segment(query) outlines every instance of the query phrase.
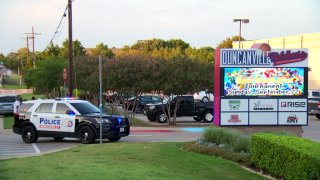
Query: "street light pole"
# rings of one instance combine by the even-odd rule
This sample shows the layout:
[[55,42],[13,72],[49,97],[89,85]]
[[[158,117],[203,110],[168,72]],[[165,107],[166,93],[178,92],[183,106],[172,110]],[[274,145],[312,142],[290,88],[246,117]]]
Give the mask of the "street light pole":
[[240,27],[239,30],[239,48],[240,50],[241,40],[241,24],[244,23],[249,23],[249,19],[233,19],[234,22],[239,22]]

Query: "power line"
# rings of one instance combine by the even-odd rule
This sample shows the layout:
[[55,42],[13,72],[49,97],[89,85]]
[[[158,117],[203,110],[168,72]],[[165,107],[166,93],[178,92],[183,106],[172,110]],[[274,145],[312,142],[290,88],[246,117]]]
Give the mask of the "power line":
[[33,45],[33,49],[32,50],[34,54],[34,43],[35,35],[41,35],[41,33],[36,33],[35,34],[34,29],[32,26],[32,32],[30,33],[24,33],[32,36],[30,37],[32,40]]
[[30,35],[29,34],[32,36],[30,37],[32,40],[32,45],[33,59],[33,68],[35,68],[35,63],[36,57],[34,48],[35,40],[35,35],[41,35],[41,33],[36,33],[35,34],[34,29],[32,26],[32,32],[31,33],[24,33],[26,34]]
[[66,12],[68,9],[68,5],[67,5],[62,16],[58,25],[53,35],[53,36],[46,47],[45,50],[48,48],[51,43],[53,43],[53,41],[56,35],[59,31],[59,29],[62,23],[64,17],[66,17]]

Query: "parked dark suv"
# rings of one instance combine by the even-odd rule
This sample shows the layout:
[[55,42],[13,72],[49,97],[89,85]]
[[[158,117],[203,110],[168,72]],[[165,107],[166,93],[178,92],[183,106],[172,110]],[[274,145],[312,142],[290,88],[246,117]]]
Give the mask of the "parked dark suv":
[[182,116],[189,116],[193,117],[195,121],[199,121],[203,120],[205,122],[212,122],[213,120],[213,102],[198,102],[200,101],[195,102],[193,96],[186,95],[178,97],[174,97],[171,101],[167,100],[164,100],[164,102],[156,104],[150,104],[146,105],[144,109],[144,113],[147,117],[149,121],[158,121],[159,123],[163,123],[167,122],[168,118],[166,114],[168,114],[168,106],[170,103],[170,115],[173,115],[173,111],[176,105],[177,99],[177,98],[181,98],[179,106],[176,113],[177,117]]
[[124,108],[128,108],[128,110],[131,110],[138,114],[143,112],[144,106],[147,104],[154,104],[161,103],[162,101],[161,97],[154,95],[143,95],[141,96],[137,97],[139,98],[134,97],[127,99],[124,102]]

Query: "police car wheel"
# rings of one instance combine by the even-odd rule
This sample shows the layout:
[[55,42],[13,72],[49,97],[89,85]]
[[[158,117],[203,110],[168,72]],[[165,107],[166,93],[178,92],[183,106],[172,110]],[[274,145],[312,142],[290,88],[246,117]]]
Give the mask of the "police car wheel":
[[55,141],[62,141],[64,138],[65,137],[53,137]]
[[36,131],[34,127],[30,126],[27,126],[22,129],[21,137],[22,135],[22,140],[26,143],[34,143],[38,140],[38,136]]
[[79,130],[79,137],[80,141],[84,144],[89,144],[94,142],[95,140],[94,132],[93,132],[92,128],[86,125],[87,126],[82,126]]
[[108,138],[109,141],[114,142],[118,141],[122,138],[120,136],[118,137],[112,137]]

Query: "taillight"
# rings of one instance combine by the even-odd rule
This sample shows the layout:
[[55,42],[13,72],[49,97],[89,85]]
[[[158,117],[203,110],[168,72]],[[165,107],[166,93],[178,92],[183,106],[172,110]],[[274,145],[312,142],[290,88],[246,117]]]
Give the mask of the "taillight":
[[18,120],[19,116],[19,113],[14,113],[14,118],[16,119],[17,118]]
[[20,113],[14,113],[14,119],[24,120],[25,118],[25,114],[20,114],[22,113],[18,114]]
[[317,103],[318,108],[320,108],[320,102]]

